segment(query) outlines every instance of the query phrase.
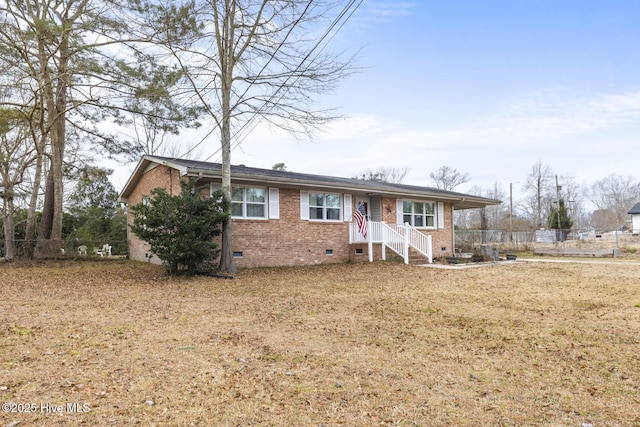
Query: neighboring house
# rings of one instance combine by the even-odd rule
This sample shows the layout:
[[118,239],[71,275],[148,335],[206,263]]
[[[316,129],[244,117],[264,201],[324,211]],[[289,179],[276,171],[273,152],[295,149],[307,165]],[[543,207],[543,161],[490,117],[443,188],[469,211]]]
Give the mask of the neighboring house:
[[[231,167],[232,192],[233,251],[237,267],[298,265],[384,259],[396,255],[408,262],[410,256],[429,261],[435,256],[454,255],[453,210],[478,208],[501,203],[497,200],[432,188],[255,168],[240,165]],[[133,205],[143,202],[155,187],[163,187],[172,195],[180,192],[180,179],[193,176],[209,191],[219,188],[221,181],[221,164],[146,155],[142,158],[120,195],[121,202]],[[152,260],[146,243],[141,241],[129,229],[128,240],[130,258],[136,260]],[[357,223],[361,212],[366,219],[365,224]]]
[[634,205],[628,212],[629,215],[631,215],[631,219],[632,231],[633,234],[640,233],[640,202]]

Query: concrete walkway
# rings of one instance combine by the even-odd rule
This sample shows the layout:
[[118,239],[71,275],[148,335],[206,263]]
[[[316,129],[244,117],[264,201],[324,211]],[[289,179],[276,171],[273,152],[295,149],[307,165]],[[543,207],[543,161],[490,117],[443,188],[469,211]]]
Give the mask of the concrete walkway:
[[484,262],[472,263],[450,264],[442,264],[438,263],[424,264],[420,264],[419,266],[434,268],[445,269],[459,270],[463,269],[478,268],[495,266],[506,265],[512,265],[518,262],[517,260],[515,261],[496,261]]
[[561,259],[539,258],[519,258],[516,262],[536,262],[559,263],[591,264],[616,265],[640,265],[640,262],[634,261],[627,261],[623,260],[615,261],[591,260]]
[[505,265],[512,265],[516,263],[547,263],[592,264],[610,265],[629,266],[640,266],[640,262],[636,261],[613,261],[591,260],[561,259],[541,258],[519,258],[514,261],[502,261],[458,264],[442,264],[438,263],[426,264],[419,265],[421,266],[433,268],[459,270],[463,269],[487,267]]

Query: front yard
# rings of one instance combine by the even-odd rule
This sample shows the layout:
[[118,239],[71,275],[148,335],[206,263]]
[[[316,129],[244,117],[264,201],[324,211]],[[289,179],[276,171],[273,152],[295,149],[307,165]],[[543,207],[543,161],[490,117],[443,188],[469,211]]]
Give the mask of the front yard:
[[621,263],[613,265],[513,263],[473,269],[451,270],[387,263],[248,270],[240,272],[234,280],[207,278],[165,278],[160,267],[125,261],[67,261],[33,265],[0,265],[0,394],[2,427],[17,420],[23,425],[90,425],[349,426],[393,425],[402,426],[486,426],[490,425],[625,426],[640,425],[640,266]]

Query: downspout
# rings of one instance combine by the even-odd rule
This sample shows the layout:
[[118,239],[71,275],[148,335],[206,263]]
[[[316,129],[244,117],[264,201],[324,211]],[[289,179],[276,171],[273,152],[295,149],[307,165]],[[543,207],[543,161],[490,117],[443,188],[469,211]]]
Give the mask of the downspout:
[[202,172],[198,172],[198,174],[194,182],[194,187],[198,182],[198,181],[202,180],[203,176],[203,173]]

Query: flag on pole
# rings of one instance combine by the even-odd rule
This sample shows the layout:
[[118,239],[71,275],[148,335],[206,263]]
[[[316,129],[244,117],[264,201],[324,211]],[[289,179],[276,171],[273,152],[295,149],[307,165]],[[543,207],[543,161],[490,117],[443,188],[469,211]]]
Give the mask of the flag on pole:
[[360,233],[365,239],[367,236],[367,227],[366,212],[366,208],[363,202],[361,202],[356,210],[353,215]]

